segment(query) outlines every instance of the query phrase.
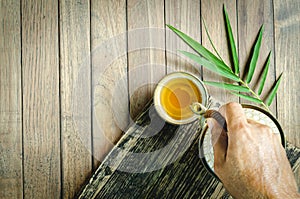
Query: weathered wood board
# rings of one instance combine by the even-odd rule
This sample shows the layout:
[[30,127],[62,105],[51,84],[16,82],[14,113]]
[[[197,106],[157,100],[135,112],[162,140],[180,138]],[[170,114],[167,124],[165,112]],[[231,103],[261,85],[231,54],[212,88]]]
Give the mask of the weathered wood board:
[[[92,177],[82,192],[78,197],[81,198],[180,198],[230,198],[230,196],[225,190],[221,183],[208,172],[199,158],[199,138],[200,134],[199,121],[190,124],[178,126],[165,123],[157,114],[153,106],[149,106],[138,119],[136,123],[132,125],[106,158]],[[300,165],[300,151],[289,144],[286,149],[291,165],[294,170]]]

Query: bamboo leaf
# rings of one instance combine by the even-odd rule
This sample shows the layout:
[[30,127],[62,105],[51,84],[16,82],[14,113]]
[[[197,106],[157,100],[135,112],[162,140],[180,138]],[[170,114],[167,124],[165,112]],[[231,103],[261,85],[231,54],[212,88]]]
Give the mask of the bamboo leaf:
[[234,66],[234,70],[235,74],[239,74],[239,68],[238,57],[236,47],[235,41],[233,35],[231,26],[227,11],[226,12],[225,4],[224,7],[224,14],[225,16],[226,28],[229,40],[230,46],[232,57],[233,62]]
[[202,19],[205,29],[207,35],[211,45],[216,53],[220,60],[224,62],[221,57],[213,43],[209,33],[208,30],[208,28],[207,28],[205,20],[202,18]]
[[275,97],[279,87],[282,77],[282,72],[279,78],[278,78],[275,85],[268,96],[266,102],[266,103],[269,107],[273,101],[274,97]]
[[262,79],[261,78],[260,86],[258,91],[258,95],[261,95],[262,91],[264,87],[265,81],[268,73],[270,61],[271,53],[271,51],[268,56],[267,62],[266,63],[264,67],[263,73],[261,77]]
[[213,63],[212,63],[206,59],[198,55],[196,55],[192,53],[184,51],[180,51],[180,52],[194,61],[207,68],[207,69],[219,74],[220,75],[224,77],[228,78],[237,82],[241,81],[240,80],[240,78],[236,76],[233,72],[229,71],[228,71],[225,69],[217,66]]
[[246,87],[238,85],[236,85],[225,83],[217,82],[205,81],[203,82],[207,85],[214,86],[219,88],[223,88],[227,90],[230,90],[238,92],[250,92],[250,89]]
[[211,62],[216,63],[214,64],[225,69],[231,72],[231,70],[223,61],[218,58],[212,53],[204,47],[199,43],[184,33],[170,25],[166,25],[175,33],[192,48],[198,53],[204,57]]
[[264,30],[264,26],[262,25],[260,29],[258,37],[256,42],[254,48],[250,63],[249,68],[249,69],[246,81],[248,83],[250,83],[252,79],[256,66],[260,50],[262,38],[263,32]]
[[251,96],[246,95],[235,92],[230,92],[233,94],[239,97],[243,98],[247,100],[255,103],[262,104],[263,103],[260,99],[256,98],[255,98]]

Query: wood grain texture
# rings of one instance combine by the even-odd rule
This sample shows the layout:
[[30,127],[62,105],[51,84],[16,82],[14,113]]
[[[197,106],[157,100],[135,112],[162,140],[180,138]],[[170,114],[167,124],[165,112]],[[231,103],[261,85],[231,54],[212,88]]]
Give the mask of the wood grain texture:
[[92,58],[92,71],[93,123],[93,144],[94,168],[97,168],[100,163],[104,158],[120,137],[123,130],[125,130],[128,124],[129,111],[128,108],[128,82],[127,78],[126,29],[126,0],[114,0],[110,1],[104,0],[91,0],[91,44],[92,50],[91,54]]
[[[300,78],[299,80],[300,73],[299,69],[300,61],[299,55],[300,41],[300,12],[299,14],[300,6],[300,2],[295,0],[288,0],[280,1],[276,0],[274,3],[275,47],[276,49],[275,53],[276,71],[277,76],[283,71],[283,78],[277,97],[278,118],[284,130],[288,140],[291,140],[296,146],[300,147],[300,133],[299,129],[300,125],[300,108],[299,104],[300,96],[299,90]],[[300,171],[297,171],[296,178],[300,185]]]
[[[276,113],[289,141],[300,147],[298,102],[300,94],[297,90],[299,82],[300,14],[300,2],[293,0],[234,1],[226,0],[186,0],[182,1],[164,0],[77,0],[0,0],[0,198],[73,198],[83,183],[99,165],[103,162],[83,192],[95,197],[113,196],[111,198],[124,196],[153,198],[158,197],[221,197],[225,192],[221,185],[214,182],[207,184],[209,177],[204,171],[198,158],[197,141],[192,136],[186,139],[178,138],[177,144],[193,141],[192,145],[187,152],[173,163],[155,171],[131,174],[122,170],[130,166],[126,161],[132,157],[132,153],[151,153],[162,148],[174,138],[170,133],[153,135],[157,126],[161,127],[163,123],[155,120],[154,113],[144,112],[144,120],[140,120],[127,130],[132,118],[139,113],[148,99],[152,96],[154,84],[165,74],[175,71],[186,71],[202,76],[206,80],[218,80],[218,76],[193,68],[200,66],[180,55],[177,50],[193,51],[172,32],[164,27],[166,23],[182,30],[211,49],[200,16],[204,16],[213,40],[225,61],[229,63],[222,8],[224,2],[227,8],[238,47],[241,67],[245,67],[252,46],[261,24],[266,24],[258,66],[262,66],[266,59],[269,49],[273,51],[267,84],[269,88],[280,73],[284,73],[277,97],[271,108],[272,112]],[[173,143],[174,151],[168,151],[152,158],[142,158],[148,169],[156,164],[155,159],[164,163],[171,160],[179,146]],[[239,101],[221,90],[208,87],[210,95],[222,101]],[[299,164],[299,153],[293,149],[293,164]],[[300,183],[300,169],[295,174],[299,187]],[[164,130],[178,132],[177,128],[170,126]],[[202,186],[212,186],[212,190],[202,190]],[[194,132],[194,125],[186,128]],[[118,143],[123,131],[127,132]],[[187,164],[196,165],[191,169]],[[133,162],[139,166],[141,162]],[[261,71],[257,70],[255,77]]]
[[[78,198],[151,198],[231,198],[222,185],[207,172],[199,157],[199,135],[200,131],[198,122],[186,125],[178,126],[167,124],[160,125],[162,121],[156,116],[157,114],[150,105],[142,114],[121,139],[104,161],[84,189]],[[294,171],[300,165],[300,150],[294,147],[288,143],[286,151]],[[151,137],[147,136],[154,131],[155,135]],[[112,164],[116,161],[119,164]],[[154,129],[158,126],[162,127]],[[153,118],[158,118],[154,121]]]
[[[191,0],[181,1],[165,0],[166,10],[165,8],[166,23],[171,25],[185,33],[193,38],[197,41],[201,41],[200,13],[200,1]],[[200,71],[200,66],[190,60],[179,53],[178,50],[183,50],[191,52],[195,52],[176,35],[168,29],[166,31],[166,48],[167,70],[167,74],[176,71],[186,71],[194,74],[198,76],[202,75]]]
[[59,48],[58,41],[58,1],[41,1],[27,0],[22,2],[22,64],[23,86],[23,115],[24,159],[24,194],[26,198],[58,198],[61,196],[60,149],[60,135],[59,94],[59,71],[58,52]]
[[0,198],[4,199],[13,198],[22,198],[23,194],[22,162],[22,106],[21,77],[21,37],[20,30],[21,32],[20,19],[20,2],[16,0],[1,0],[0,5],[0,58],[0,138]]
[[[245,78],[245,70],[247,70],[250,62],[248,57],[251,57],[252,49],[257,38],[260,27],[264,24],[264,31],[260,50],[260,54],[258,58],[256,69],[251,82],[250,85],[253,89],[253,86],[257,92],[259,85],[258,80],[262,71],[265,62],[266,62],[268,55],[270,51],[274,52],[274,40],[273,13],[273,7],[272,0],[255,0],[253,1],[238,1],[238,18],[239,56],[241,68],[241,75]],[[275,74],[274,53],[271,57],[271,63],[270,61],[269,72],[265,84],[265,88],[263,91],[262,96],[263,100],[267,95],[274,84],[275,80]],[[276,116],[276,101],[275,99],[270,107],[271,112]],[[241,102],[251,103],[242,99],[241,99]]]
[[[233,67],[233,63],[230,57],[230,50],[226,32],[225,20],[223,12],[223,7],[225,4],[228,14],[229,18],[231,22],[232,30],[236,44],[238,44],[237,33],[237,24],[236,5],[236,1],[226,0],[216,0],[218,1],[202,0],[201,3],[201,13],[206,25],[211,38],[218,52],[224,61],[228,66]],[[216,88],[212,87],[208,87],[209,94],[218,100],[225,103],[232,101],[238,102],[238,98],[232,95],[224,89]],[[208,81],[225,82],[231,83],[233,82],[225,78],[220,77],[215,73],[208,70],[203,67],[203,79]],[[207,34],[205,30],[204,24],[202,21],[202,44],[215,54],[216,54],[211,45]],[[238,46],[235,47],[238,49]]]
[[[131,149],[134,148],[133,142],[136,142],[139,137],[139,134],[135,135],[134,134],[134,132],[139,130],[143,128],[143,126],[138,125],[134,125],[136,126],[129,128],[126,134],[127,136],[122,136],[117,145],[112,148],[112,149],[94,173],[92,179],[91,177],[88,183],[84,188],[78,197],[81,198],[95,198],[99,192],[102,186],[104,186],[109,179],[106,176],[116,171],[122,162],[124,157],[129,153],[130,153]],[[128,136],[130,137],[130,141],[128,143]],[[145,111],[143,115],[148,113],[149,112]],[[140,120],[140,123],[143,123],[143,120]],[[146,116],[142,116],[140,117],[147,118]],[[146,109],[149,107],[147,105]],[[123,150],[125,148],[128,150]],[[134,136],[131,136],[131,134],[134,135]],[[105,169],[102,168],[104,167]]]
[[152,97],[157,82],[166,74],[165,65],[165,32],[164,28],[165,24],[164,19],[164,0],[158,0],[148,1],[146,0],[127,0],[127,16],[128,38],[128,71],[129,83],[130,111],[131,118],[135,119],[137,116]]
[[75,1],[69,0],[61,0],[59,4],[60,8],[60,67],[60,83],[61,123],[62,165],[62,198],[74,198],[75,194],[78,193],[82,185],[91,174],[92,169],[91,140],[91,80],[90,47],[90,6],[88,0]]

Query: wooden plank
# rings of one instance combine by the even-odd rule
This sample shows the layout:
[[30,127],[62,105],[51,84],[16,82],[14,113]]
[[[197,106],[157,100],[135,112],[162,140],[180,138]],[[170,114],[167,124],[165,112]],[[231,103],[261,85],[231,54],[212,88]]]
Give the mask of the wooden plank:
[[[300,74],[299,68],[300,62],[299,54],[300,44],[300,38],[299,34],[300,30],[300,2],[295,0],[286,0],[282,1],[276,0],[274,3],[274,14],[275,36],[275,46],[276,50],[275,54],[276,70],[277,77],[283,71],[283,79],[277,95],[278,118],[283,128],[288,140],[299,147],[300,145],[300,133],[299,129],[300,123],[300,109],[299,105],[300,95],[298,89],[300,82],[299,78]],[[300,171],[297,171],[296,178],[299,186],[300,184]]]
[[[249,86],[256,88],[255,90],[257,91],[259,86],[259,81],[257,84],[257,81],[262,71],[265,62],[270,51],[274,52],[274,38],[273,31],[274,33],[273,20],[273,9],[272,0],[255,0],[253,1],[238,1],[238,23],[239,31],[238,29],[239,37],[239,52],[240,64],[242,69],[241,73],[245,78],[245,71],[248,67],[250,62],[249,59],[251,52],[253,46],[255,42],[260,28],[263,23],[264,25],[264,32],[259,56],[256,69],[251,82]],[[271,88],[275,81],[275,76],[274,53],[271,57],[271,59],[268,76],[265,84],[265,88],[263,91],[262,96],[263,100],[269,92]],[[276,116],[276,99],[270,107],[271,112]],[[241,102],[249,103],[249,101],[242,100],[241,98]]]
[[94,168],[97,168],[100,163],[113,146],[116,141],[120,138],[122,132],[127,128],[129,112],[128,107],[128,92],[127,69],[126,40],[126,0],[114,0],[110,1],[104,0],[91,0],[91,26],[92,68],[93,119],[93,142]]
[[[233,67],[233,63],[230,58],[231,55],[229,49],[229,45],[226,32],[225,21],[223,11],[223,6],[225,5],[230,19],[233,33],[236,44],[238,43],[237,36],[237,28],[236,1],[226,0],[216,0],[218,1],[202,0],[201,3],[201,14],[205,23],[202,20],[202,44],[215,54],[216,54],[210,42],[207,34],[205,28],[205,24],[206,24],[208,31],[213,42],[218,52],[226,64]],[[238,102],[238,98],[232,95],[224,89],[217,88],[210,86],[208,89],[209,94],[215,98],[219,101],[225,103],[230,101],[234,101]],[[203,68],[203,79],[208,81],[225,82],[231,83],[233,82],[225,78],[221,77],[215,73]],[[235,47],[238,48],[238,46]]]
[[21,51],[20,6],[20,2],[16,0],[1,0],[0,3],[0,60],[1,60],[0,67],[0,142],[0,149],[1,153],[0,158],[0,198],[4,199],[7,198],[22,198],[23,194],[22,162],[22,106],[21,77]]
[[23,115],[24,159],[24,196],[27,198],[60,198],[61,194],[60,151],[60,131],[59,98],[59,64],[58,53],[59,49],[58,44],[58,1],[41,1],[27,0],[21,2],[22,6],[22,64],[23,86]]
[[291,141],[298,146],[300,146],[300,132],[298,131],[300,123],[300,117],[298,101],[300,96],[298,91],[294,89],[297,89],[300,82],[299,77],[300,72],[298,68],[300,61],[297,50],[294,50],[300,48],[299,32],[300,28],[300,13],[298,12],[300,7],[300,2],[287,0],[283,1],[274,1],[275,25],[275,34],[276,56],[276,61],[277,77],[282,72],[284,72],[281,86],[278,95],[278,116],[281,123],[286,132],[287,139]]
[[[166,23],[171,25],[185,33],[200,42],[201,41],[200,10],[200,1],[191,0],[183,1],[178,1],[166,0],[165,2],[166,10],[165,8]],[[200,66],[196,64],[190,60],[182,56],[177,50],[183,50],[191,52],[195,52],[176,35],[167,28],[166,35],[166,45],[167,71],[169,73],[175,71],[186,71],[200,76],[202,72],[199,72]]]
[[145,105],[151,99],[157,82],[166,74],[165,67],[165,33],[164,28],[165,24],[164,19],[164,0],[158,0],[148,1],[146,0],[127,0],[128,30],[128,66],[130,107],[131,118],[134,119],[141,111]]
[[[63,0],[59,2],[60,20],[60,77],[61,123],[62,167],[62,198],[74,198],[75,194],[78,193],[82,185],[90,175],[92,170],[91,139],[91,100],[90,45],[90,9],[89,0],[74,1],[70,0]],[[83,128],[80,124],[84,124]]]

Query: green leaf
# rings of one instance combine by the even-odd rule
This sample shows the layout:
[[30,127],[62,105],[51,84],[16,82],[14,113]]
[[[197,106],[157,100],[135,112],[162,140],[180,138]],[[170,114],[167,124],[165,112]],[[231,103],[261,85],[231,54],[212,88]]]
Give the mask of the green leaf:
[[213,43],[209,33],[208,30],[208,29],[206,25],[205,21],[202,17],[202,19],[205,29],[207,35],[211,45],[216,53],[220,60],[224,62],[221,57]]
[[226,12],[225,4],[224,7],[224,14],[225,16],[226,28],[229,39],[230,46],[232,57],[233,62],[234,66],[234,70],[235,74],[239,74],[239,65],[237,52],[236,47],[235,41],[233,35],[231,26],[227,11]]
[[256,42],[254,48],[252,56],[249,67],[249,69],[246,81],[248,83],[250,83],[252,79],[256,66],[260,50],[262,38],[263,33],[264,29],[264,28],[263,24],[260,29],[258,37]]
[[231,72],[231,70],[223,61],[218,58],[208,50],[199,43],[184,33],[170,25],[166,25],[175,33],[184,41],[198,53],[204,57],[211,62],[216,63],[214,64],[225,69]]
[[255,103],[262,104],[263,102],[259,99],[251,96],[245,95],[238,93],[234,92],[230,92],[233,94],[239,97],[243,98],[247,100]]
[[278,88],[280,84],[282,76],[282,72],[279,78],[278,78],[275,85],[268,96],[266,102],[266,103],[269,107],[273,101],[274,97],[275,97],[278,90]]
[[240,80],[240,78],[236,76],[233,72],[227,70],[219,66],[219,67],[212,63],[206,59],[204,58],[189,52],[184,51],[180,51],[180,52],[194,61],[205,67],[210,70],[216,73],[217,73],[222,76],[228,78],[237,82],[241,81]]
[[265,81],[268,73],[270,61],[271,53],[271,51],[268,56],[266,64],[265,64],[263,72],[261,78],[260,86],[258,91],[258,95],[261,95],[262,91],[264,87]]
[[227,89],[225,90],[230,90],[238,92],[250,92],[250,89],[246,87],[238,85],[236,85],[225,83],[218,82],[204,81],[205,84],[208,85],[217,87]]
[[[179,52],[190,58],[199,63],[202,59],[204,63],[205,62],[210,67],[212,71],[220,70],[232,75],[236,76],[237,77],[232,71],[228,71],[224,66],[219,66],[214,63],[211,62],[203,57],[202,57],[199,55],[194,54],[186,51],[183,51],[179,50]],[[205,65],[201,63],[200,63],[200,64]]]

